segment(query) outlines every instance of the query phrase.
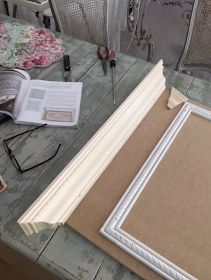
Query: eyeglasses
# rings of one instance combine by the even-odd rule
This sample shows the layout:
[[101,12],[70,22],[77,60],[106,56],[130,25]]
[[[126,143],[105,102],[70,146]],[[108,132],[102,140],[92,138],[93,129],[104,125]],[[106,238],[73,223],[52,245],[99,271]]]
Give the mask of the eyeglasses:
[[36,130],[46,125],[45,123],[44,125],[42,125],[33,129],[31,129],[13,136],[9,138],[3,140],[3,142],[4,148],[6,152],[11,160],[15,168],[21,173],[28,171],[45,163],[49,161],[53,158],[55,157],[59,150],[61,146],[61,144],[59,144],[55,152],[52,156],[45,160],[39,163],[28,168],[22,169],[18,161],[13,153],[13,152],[8,145],[8,141],[9,141],[19,136],[23,135],[27,133],[31,133],[30,134]]

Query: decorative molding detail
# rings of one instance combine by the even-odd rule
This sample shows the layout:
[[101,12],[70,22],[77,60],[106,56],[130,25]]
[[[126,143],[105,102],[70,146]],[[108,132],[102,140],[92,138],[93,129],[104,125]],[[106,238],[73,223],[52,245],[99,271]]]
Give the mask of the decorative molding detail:
[[[154,44],[152,40],[152,34],[148,32],[148,27],[145,23],[145,17],[147,13],[151,0],[139,0],[135,1],[133,0],[129,0],[128,5],[128,14],[127,18],[128,30],[132,35],[131,39],[136,41],[137,42],[137,46],[141,47],[143,49],[148,48],[147,61],[153,61],[153,52]],[[129,47],[132,42],[132,40],[129,45]]]
[[197,280],[197,279],[175,265],[129,234],[121,228],[122,225],[130,212],[132,208],[144,189],[146,185],[178,134],[188,118],[193,113],[209,120],[211,120],[211,112],[189,103],[185,103],[184,105],[153,151],[130,185],[125,193],[103,226],[100,231],[104,236],[131,255],[146,265],[166,279],[169,280]]
[[[133,41],[136,43],[137,47],[140,47],[139,54],[141,51],[141,57],[145,57],[146,61],[154,62],[157,60],[156,55],[160,53],[157,46],[156,29],[158,20],[160,25],[163,21],[158,11],[159,7],[162,7],[166,14],[166,20],[168,19],[169,9],[173,10],[179,9],[178,14],[178,21],[182,19],[184,25],[188,27],[190,23],[191,19],[192,11],[194,3],[194,0],[186,0],[188,1],[176,0],[172,1],[168,0],[128,0],[127,19],[128,32],[131,34],[131,39],[126,51],[129,49]],[[161,33],[160,38],[164,38],[165,45],[169,41],[164,37],[168,34],[164,34],[164,30],[160,27],[161,29]],[[165,66],[169,66],[176,63],[177,66],[176,61],[167,64],[164,59]],[[157,4],[158,9],[153,8],[153,3]],[[154,16],[157,20],[153,22],[150,18]],[[169,26],[169,30],[171,30],[171,26]]]
[[165,79],[163,75],[162,59],[134,90],[124,102],[113,114],[73,159],[63,170],[40,196],[23,215],[19,218],[18,222],[27,235],[38,232],[46,228],[53,228],[65,223],[68,218],[99,177],[134,131],[157,100],[161,95],[165,89]]
[[179,105],[188,101],[188,98],[185,96],[183,94],[173,87],[172,86],[171,93],[171,94],[168,101],[167,107],[170,109],[172,109]]
[[192,10],[194,2],[194,0],[181,1],[169,1],[157,0],[153,0],[153,1],[158,3],[164,7],[165,6],[171,6],[172,8],[175,7],[179,7],[181,9],[182,13],[181,12],[181,17],[186,25],[189,26],[191,18]]

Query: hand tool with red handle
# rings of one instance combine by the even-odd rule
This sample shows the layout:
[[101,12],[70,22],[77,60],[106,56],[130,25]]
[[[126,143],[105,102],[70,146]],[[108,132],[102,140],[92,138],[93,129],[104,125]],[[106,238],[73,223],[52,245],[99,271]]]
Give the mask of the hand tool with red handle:
[[109,57],[109,49],[106,47],[101,47],[99,46],[97,50],[97,55],[100,60],[101,60],[102,64],[103,71],[106,76],[107,74],[107,61]]

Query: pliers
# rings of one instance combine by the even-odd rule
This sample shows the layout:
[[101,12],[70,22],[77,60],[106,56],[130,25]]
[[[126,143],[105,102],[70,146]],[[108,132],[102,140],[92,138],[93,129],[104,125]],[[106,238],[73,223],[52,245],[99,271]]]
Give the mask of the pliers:
[[[101,47],[99,46],[97,50],[97,55],[100,60],[101,60],[103,69],[105,75],[107,75],[107,61],[109,58],[109,49],[106,47]],[[102,50],[102,49],[104,49],[103,53]]]

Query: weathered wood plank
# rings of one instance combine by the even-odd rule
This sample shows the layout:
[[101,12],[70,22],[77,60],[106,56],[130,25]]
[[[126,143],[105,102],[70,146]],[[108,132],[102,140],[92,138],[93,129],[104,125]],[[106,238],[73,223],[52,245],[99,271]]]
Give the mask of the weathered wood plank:
[[179,91],[185,95],[187,94],[187,92],[193,81],[193,77],[187,75],[181,74],[183,73],[178,73],[177,77],[174,82],[173,85],[176,89],[180,90]]
[[[69,53],[71,58],[71,62],[73,70],[72,71],[74,80],[79,80],[92,66],[96,64],[97,60],[96,51],[96,46],[90,44],[79,40],[68,37],[63,34],[58,34],[57,37],[63,39],[63,44],[65,49],[65,53]],[[63,62],[61,61],[56,63],[55,63],[50,66],[46,68],[34,68],[28,71],[32,79],[43,79],[51,81],[63,81]],[[19,125],[13,125],[11,120],[1,125],[0,142],[6,137],[17,134],[30,128],[29,126]],[[11,147],[16,148],[12,146],[14,143],[18,144],[20,140],[16,139],[11,142]],[[0,146],[0,158],[4,151],[3,146]]]
[[203,99],[203,103],[206,107],[207,106],[211,107],[211,85],[209,82],[209,86],[205,92],[205,95]]
[[[10,211],[10,216],[9,216],[6,224],[1,224],[0,236],[0,240],[4,243],[9,245],[10,247],[24,255],[28,258],[34,261],[36,260],[40,252],[42,252],[43,246],[47,244],[51,239],[54,234],[55,230],[47,230],[44,232],[36,234],[30,237],[29,238],[24,235],[21,228],[17,225],[17,217],[18,219],[20,213],[18,208],[17,210],[17,208],[11,213]],[[23,201],[23,205],[27,204],[25,203],[27,202]]]
[[[81,106],[81,112],[79,121],[81,125],[84,121],[83,116],[89,114],[90,110],[95,110],[95,106],[98,106],[98,103],[102,96],[108,92],[111,88],[111,78],[109,75],[105,77],[102,70],[101,62],[97,60],[96,53],[96,47],[87,43],[85,43],[77,52],[73,53],[72,59],[73,69],[73,73],[74,79],[83,81],[83,90]],[[135,59],[123,55],[119,55],[118,60],[118,66],[116,70],[116,83],[128,69],[134,63]],[[2,138],[8,137],[8,135],[13,135],[18,133],[21,126],[14,125],[9,122],[1,125],[1,132]],[[46,73],[45,79],[50,80],[63,80],[63,66],[62,62],[59,62],[53,73]],[[64,129],[66,130],[60,128],[59,131],[53,131],[61,135],[60,131],[68,131],[68,129]],[[1,145],[0,150],[0,156],[4,153],[3,147]],[[23,125],[23,131],[30,128]],[[17,148],[11,142],[13,149]],[[20,145],[20,142],[16,140],[15,143]],[[69,129],[70,132],[74,130]],[[85,76],[85,74],[88,70],[88,72]],[[94,84],[97,87],[93,87]]]
[[48,245],[48,250],[44,250],[42,254],[39,258],[39,263],[47,265],[49,270],[55,273],[60,277],[67,279],[92,280],[95,276],[100,267],[105,256],[105,253],[100,250],[88,241],[83,238],[68,227],[62,227],[57,230],[54,236],[51,240]]
[[194,78],[187,92],[186,96],[191,99],[195,101],[204,105],[208,105],[206,103],[208,97],[207,97],[210,91],[210,83],[206,81],[196,78]]
[[[83,84],[83,92],[81,106],[81,112],[79,120],[79,126],[83,125],[84,122],[89,115],[95,110],[99,103],[102,98],[110,92],[111,88],[111,81],[107,81],[108,78],[103,76],[104,73],[98,74],[102,64],[98,63],[82,78]],[[36,161],[36,154],[32,148],[37,146],[38,151],[42,146],[38,143],[42,143],[43,149],[48,151],[50,149],[49,153],[45,158],[52,154],[55,150],[55,146],[50,144],[56,143],[60,143],[64,145],[66,141],[69,142],[71,137],[76,133],[76,129],[52,128],[46,128],[39,131],[34,132],[29,138],[25,139],[23,138],[14,145],[12,147],[14,151],[17,150],[17,153],[20,157],[28,151],[29,151],[28,160],[33,157]],[[130,59],[124,56],[120,56],[119,61],[119,66],[116,72],[116,83],[131,66],[134,63],[135,59]],[[3,125],[6,129],[11,127],[13,131],[13,128],[17,126],[10,123]],[[15,133],[10,133],[10,131],[6,131],[4,137]],[[45,146],[43,139],[46,139],[47,144]],[[44,160],[38,158],[37,162]],[[19,151],[16,147],[21,146]],[[95,77],[99,74],[99,78]],[[0,171],[4,173],[4,169]],[[38,152],[38,157],[41,155]],[[92,86],[94,84],[96,88]],[[29,143],[29,145],[26,144]]]
[[108,256],[106,256],[94,280],[144,280],[135,274],[127,269],[123,266],[110,257]]
[[164,75],[166,79],[166,87],[167,89],[171,89],[171,87],[172,87],[175,80],[178,75],[178,72],[173,71],[172,69],[164,68]]
[[[44,175],[46,169],[51,168],[50,174],[54,177],[57,175],[57,171],[54,171],[54,161],[50,162],[24,174],[19,174],[15,169],[10,161],[5,154],[1,158],[0,171],[8,183],[8,187],[6,191],[1,194],[0,199],[1,210],[0,215],[2,222],[0,231],[3,241],[16,244],[17,248],[24,251],[30,255],[32,250],[34,255],[38,254],[46,244],[51,236],[52,231],[47,231],[40,235],[40,241],[34,239],[26,238],[23,232],[19,232],[16,222],[18,218],[44,189],[50,181],[44,183],[38,181],[40,176]],[[69,159],[72,157],[71,149],[72,151],[71,143],[73,139],[77,139],[77,135],[90,115],[94,113],[101,102],[107,96],[111,97],[111,84],[109,84],[103,74],[99,74],[100,69],[102,73],[101,63],[97,63],[82,79],[84,83],[84,89],[81,106],[81,112],[78,131],[74,129],[54,128],[43,128],[18,144],[13,147],[20,162],[27,165],[41,161],[53,153],[58,144],[62,142],[62,148],[55,160],[56,162],[62,155],[63,148]],[[116,76],[117,83],[123,78],[125,74],[132,66],[136,60],[122,55],[118,58],[119,67],[117,67]],[[109,107],[114,111],[115,108],[110,101]],[[97,74],[100,78],[96,78]]]
[[[12,136],[23,132],[30,128],[28,127],[30,126],[19,125],[15,125],[12,120],[10,120],[0,125],[0,144],[1,142],[0,149],[0,158],[5,152],[2,142],[3,142],[3,139],[8,138]],[[20,137],[15,139],[14,139],[10,141],[10,145],[12,146],[19,141]]]
[[194,78],[190,76],[174,71],[170,69],[165,69],[164,74],[166,78],[166,87],[169,89],[171,89],[171,87],[175,87],[177,89],[182,93],[185,95],[186,95],[189,88]]

